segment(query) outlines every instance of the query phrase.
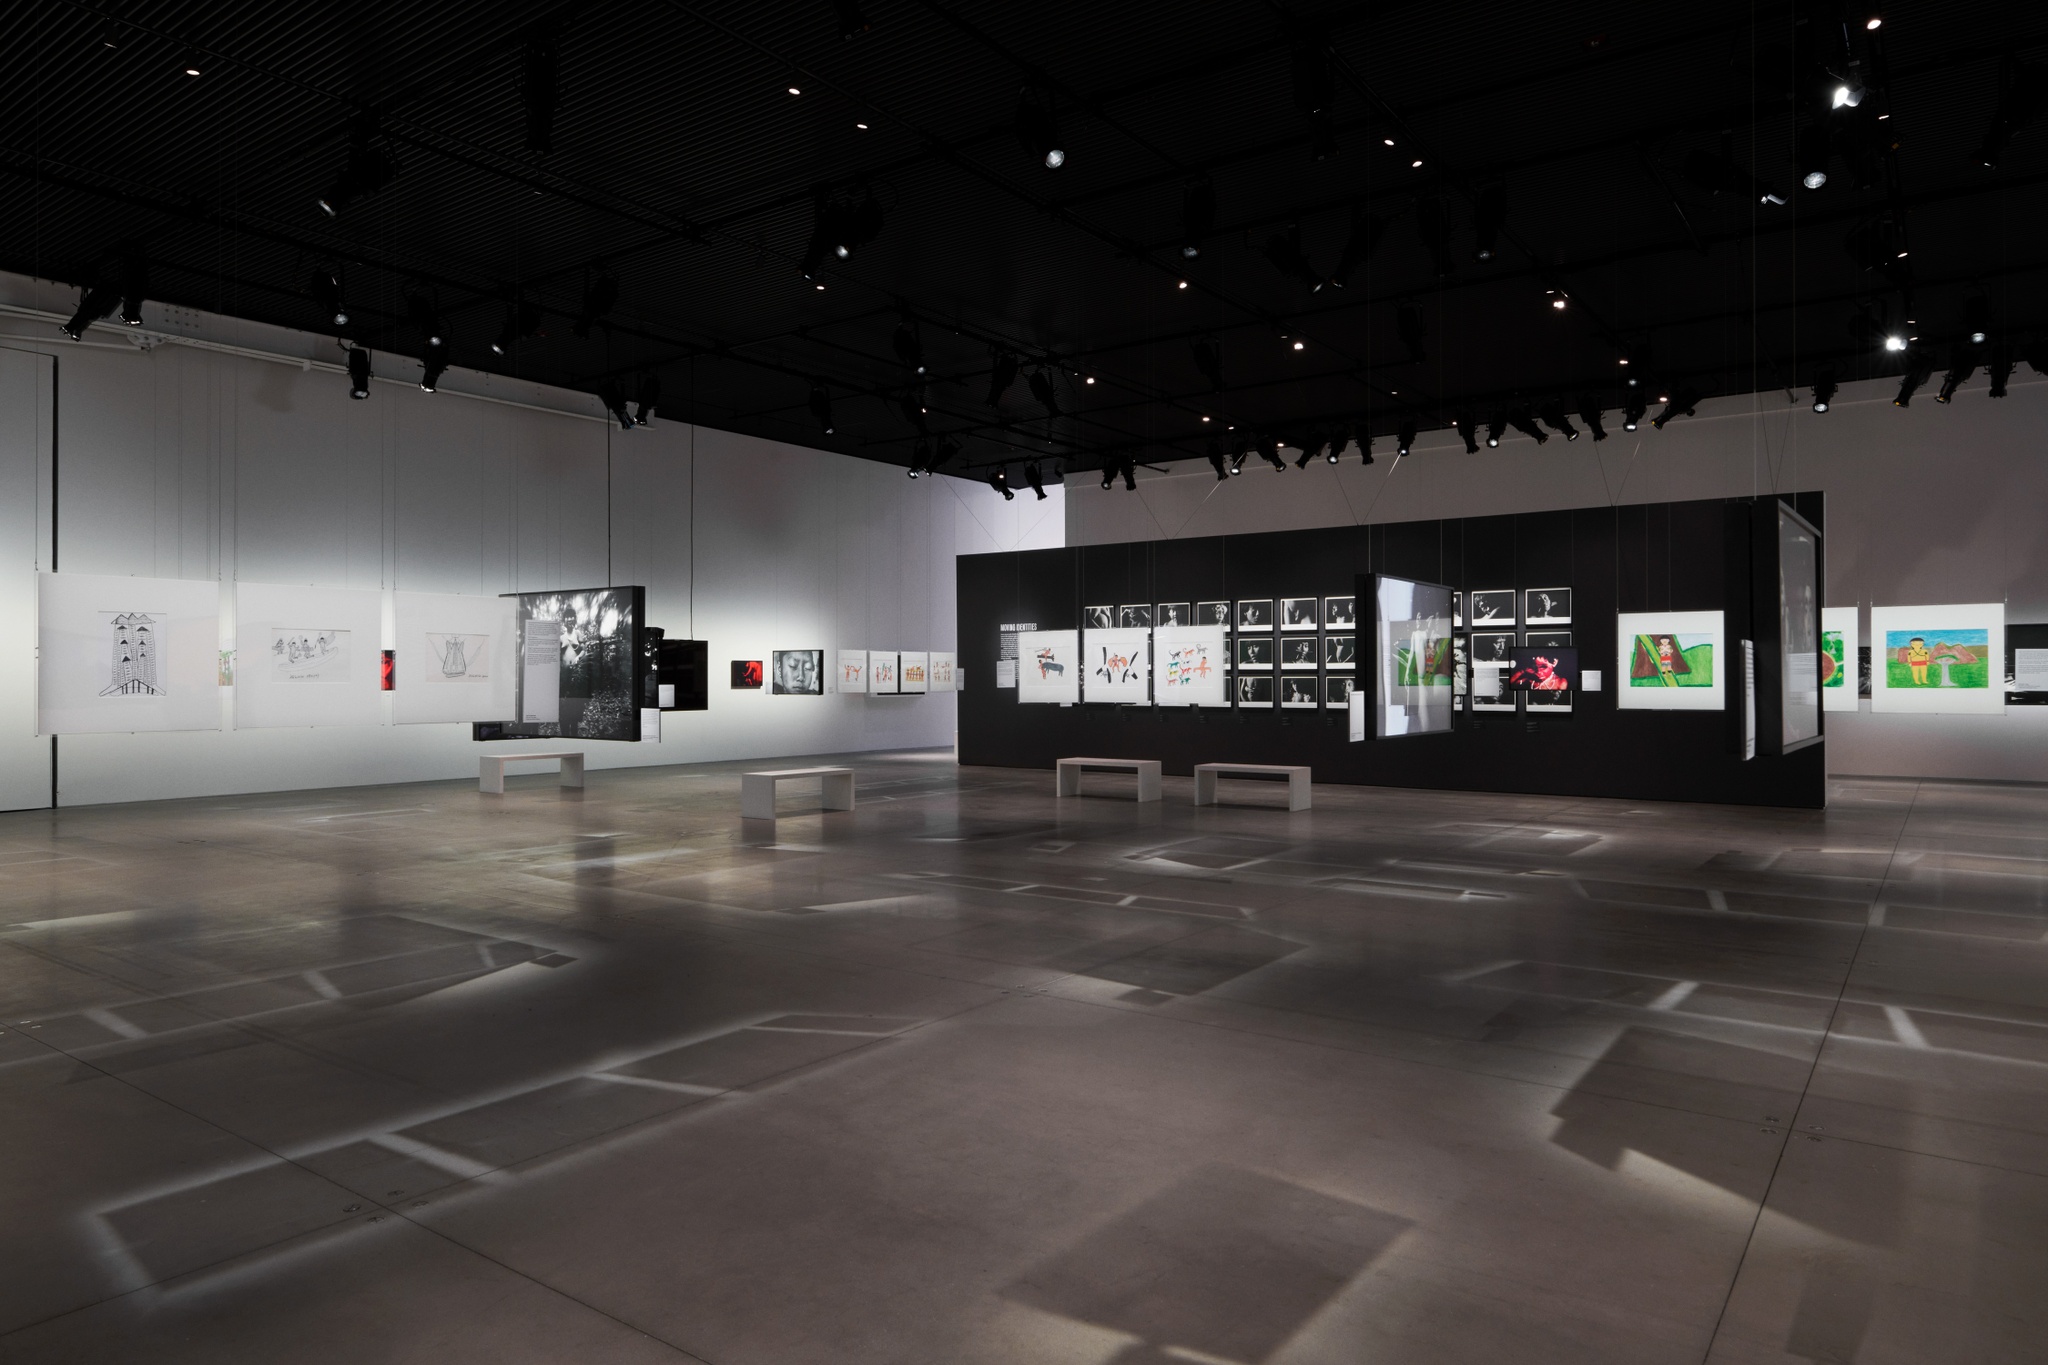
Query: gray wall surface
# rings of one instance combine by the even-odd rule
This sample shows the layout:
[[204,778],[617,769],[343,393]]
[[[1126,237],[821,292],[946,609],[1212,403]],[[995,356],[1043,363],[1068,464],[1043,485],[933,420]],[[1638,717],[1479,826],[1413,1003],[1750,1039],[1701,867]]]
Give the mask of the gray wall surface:
[[[1395,461],[1391,440],[1380,440],[1369,468],[1350,450],[1341,464],[1275,471],[1252,456],[1241,475],[1220,484],[1206,465],[1177,467],[1172,474],[1142,473],[1136,493],[1075,479],[1066,508],[1068,545],[1082,545],[1558,509],[1820,490],[1827,492],[1827,605],[1858,606],[1866,645],[1869,606],[2004,601],[2008,622],[2048,622],[2048,381],[2022,365],[2003,400],[1991,400],[1981,371],[1947,406],[1933,401],[1940,375],[1903,410],[1892,405],[1896,380],[1845,385],[1827,414],[1812,413],[1807,393],[1771,393],[1710,401],[1659,431],[1622,432],[1619,413],[1608,414],[1609,440],[1535,443],[1511,430],[1499,448],[1468,456],[1454,431],[1425,433],[1408,459]],[[1826,720],[1830,772],[1900,776],[2048,781],[2048,708],[2027,707],[1996,717],[1832,713]]]
[[[345,379],[333,372],[203,348],[209,342],[333,362],[333,340],[151,307],[148,330],[189,334],[195,343],[136,348],[122,333],[97,327],[76,345],[24,309],[69,313],[73,290],[0,275],[0,346],[21,347],[0,381],[30,396],[54,368],[60,569],[72,572],[487,594],[611,583],[646,585],[650,624],[711,643],[712,710],[666,714],[660,743],[588,745],[596,767],[953,743],[954,698],[781,697],[726,689],[727,661],[789,648],[953,649],[955,554],[1060,544],[1061,499],[1005,501],[984,485],[946,477],[909,481],[898,468],[669,421],[622,433],[588,396],[455,371],[433,396],[409,382],[376,384],[368,401],[350,400]],[[377,727],[60,736],[57,745],[61,805],[473,776],[479,750],[463,725]],[[0,406],[0,477],[46,515],[48,494],[32,464],[51,417],[32,400]],[[27,530],[1,539],[0,620],[33,622],[36,570],[49,565]],[[33,631],[12,631],[6,667],[29,678],[27,701],[0,676],[0,725],[9,741],[34,736]],[[379,375],[417,377],[416,363],[379,355]]]

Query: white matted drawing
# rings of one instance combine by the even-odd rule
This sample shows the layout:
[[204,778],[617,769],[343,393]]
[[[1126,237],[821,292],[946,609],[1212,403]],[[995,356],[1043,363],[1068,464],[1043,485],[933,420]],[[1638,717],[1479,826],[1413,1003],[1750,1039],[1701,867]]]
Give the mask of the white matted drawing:
[[450,683],[490,678],[491,673],[489,652],[490,636],[485,634],[427,632],[426,637],[428,653],[421,679],[428,683]]
[[927,652],[902,651],[898,656],[898,688],[902,694],[923,694],[929,690],[929,656]]
[[835,684],[838,692],[845,694],[860,694],[868,692],[868,650],[836,650]]
[[269,634],[268,660],[271,680],[278,683],[303,684],[347,683],[352,671],[351,630],[335,627],[272,627]]
[[468,594],[402,592],[392,595],[397,667],[392,706],[394,721],[399,724],[507,720],[516,718],[519,638],[516,599]]
[[220,709],[216,678],[220,641],[219,584],[212,580],[173,580],[104,575],[42,574],[39,580],[38,731],[45,734],[219,729]]
[[1910,607],[1872,606],[1870,635],[1872,711],[1877,712],[2004,714],[2005,619],[2003,602]]
[[[378,653],[382,645],[384,610],[382,590],[246,583],[236,584],[236,636],[243,654],[234,691],[236,726],[242,728],[383,724],[384,716]],[[428,687],[419,680],[426,647],[422,630],[418,644],[399,651],[398,677],[416,680],[395,695],[427,695]]]
[[944,652],[932,651],[929,657],[929,691],[934,692],[950,692],[956,690],[956,657],[954,652]]
[[1190,626],[1159,627],[1154,633],[1154,687],[1158,706],[1223,706],[1228,704],[1226,631],[1222,625]]
[[1822,609],[1819,681],[1823,710],[1857,712],[1860,693],[1859,607],[1844,607],[1826,607]]
[[1017,637],[1018,658],[1017,699],[1020,704],[1073,704],[1080,700],[1080,631],[1021,631]]

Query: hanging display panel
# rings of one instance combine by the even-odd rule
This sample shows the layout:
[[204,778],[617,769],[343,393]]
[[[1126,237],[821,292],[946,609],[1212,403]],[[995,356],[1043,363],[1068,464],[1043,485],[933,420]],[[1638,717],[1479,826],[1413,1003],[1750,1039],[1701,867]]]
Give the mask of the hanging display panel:
[[868,650],[841,650],[836,652],[835,686],[840,693],[860,694],[868,691]]
[[39,576],[38,734],[219,729],[220,586],[214,581],[45,573]]
[[1374,738],[1390,738],[1449,732],[1452,724],[1453,673],[1450,587],[1381,574],[1369,576],[1372,653],[1370,685]]
[[517,611],[510,599],[456,594],[396,592],[394,596],[395,652],[393,720],[401,724],[514,720],[517,701]]
[[235,722],[238,728],[375,725],[383,723],[379,670],[383,615],[381,590],[241,583],[236,585],[236,637],[239,655],[235,693]]
[[2003,714],[2005,708],[2004,669],[2005,643],[2004,604],[1985,603],[1910,607],[1871,607],[1871,692],[1873,712]]
[[925,652],[903,651],[898,656],[898,690],[904,694],[923,694],[929,691],[929,655]]
[[507,595],[517,606],[520,635],[519,721],[521,734],[638,742],[641,737],[642,676],[644,669],[644,589],[638,586],[611,586]]
[[1018,661],[1017,701],[1021,704],[1073,704],[1080,700],[1080,632],[1069,631],[1023,631],[1017,635]]
[[867,654],[868,660],[868,694],[873,695],[894,695],[900,693],[899,654],[895,651],[869,650]]
[[1722,710],[1725,703],[1724,679],[1728,658],[1725,637],[1725,614],[1720,611],[1625,613],[1617,615],[1616,705],[1618,709]]
[[1150,700],[1150,631],[1142,628],[1089,632],[1084,641],[1084,698],[1088,703],[1141,704]]
[[1813,526],[1782,502],[1774,506],[1777,547],[1780,664],[1778,674],[1779,742],[1774,752],[1789,752],[1820,739],[1822,703],[1820,669],[1821,633],[1820,579],[1820,536]]
[[934,693],[956,691],[956,654],[950,651],[945,652],[933,651],[929,657],[929,690]]
[[1153,642],[1156,702],[1162,706],[1220,706],[1228,703],[1225,631],[1221,626],[1175,626],[1156,629]]
[[1821,645],[1819,663],[1819,684],[1824,711],[1858,711],[1860,626],[1858,607],[1823,608],[1821,615]]
[[[819,696],[823,694],[823,650],[773,650],[771,695]],[[871,687],[873,679],[873,655],[871,655],[870,674]]]

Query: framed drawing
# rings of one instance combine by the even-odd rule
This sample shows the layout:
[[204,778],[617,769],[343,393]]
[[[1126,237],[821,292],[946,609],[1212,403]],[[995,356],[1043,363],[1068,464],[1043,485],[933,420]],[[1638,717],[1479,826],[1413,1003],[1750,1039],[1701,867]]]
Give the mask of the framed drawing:
[[1026,631],[1018,633],[1018,703],[1023,704],[1074,704],[1080,700],[1080,632],[1070,631]]
[[1618,709],[1721,710],[1725,705],[1725,613],[1718,611],[1688,612],[1624,613],[1617,616],[1617,646],[1615,702]]
[[2003,602],[1979,604],[1871,608],[1872,708],[1874,712],[2002,714],[2004,710],[2005,619]]
[[1859,608],[1853,606],[1822,609],[1819,683],[1824,710],[1855,712],[1858,708]]
[[1089,703],[1142,704],[1150,700],[1150,630],[1120,628],[1116,630],[1091,632],[1083,642],[1086,668],[1083,680],[1083,700]]
[[1161,706],[1213,706],[1227,704],[1225,632],[1221,626],[1160,626],[1153,634],[1154,690],[1156,703]]
[[[381,725],[384,719],[377,664],[384,615],[381,591],[366,589],[236,583],[236,635],[240,657],[234,703],[237,728],[288,728],[336,725]],[[620,642],[615,679],[609,669],[604,677],[617,685],[620,716],[629,715],[636,740],[638,711],[632,688],[634,650]],[[559,672],[551,654],[548,674],[551,685]],[[556,721],[554,708],[545,719]]]
[[[841,650],[836,652],[835,671],[835,685],[838,692],[844,694],[862,694],[868,691],[868,650]],[[751,686],[757,688],[761,685],[758,675],[759,664],[755,663],[756,677]],[[741,665],[736,662],[734,687],[739,687],[738,674]]]
[[903,651],[898,656],[898,691],[907,695],[920,695],[929,692],[929,654],[922,651]]
[[220,729],[220,583],[214,580],[186,580],[44,572],[38,578],[37,732],[44,735],[169,730],[216,730]]
[[516,720],[516,611],[510,598],[405,591],[392,594],[397,661],[392,713],[395,724]]
[[898,652],[892,651],[868,650],[867,654],[868,660],[868,686],[867,691],[869,695],[895,695],[901,691]]
[[956,653],[932,651],[929,656],[929,692],[952,692],[956,690]]

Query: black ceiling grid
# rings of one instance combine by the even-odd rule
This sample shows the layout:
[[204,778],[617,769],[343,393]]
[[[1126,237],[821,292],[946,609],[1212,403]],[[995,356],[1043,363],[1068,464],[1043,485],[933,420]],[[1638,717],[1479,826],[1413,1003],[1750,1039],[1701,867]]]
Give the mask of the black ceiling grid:
[[[1876,33],[1835,0],[1682,7],[1571,0],[1543,7],[1245,0],[1199,4],[860,0],[871,28],[847,40],[826,0],[607,0],[603,3],[271,4],[177,0],[0,0],[10,42],[0,56],[0,266],[82,285],[140,240],[158,300],[320,331],[311,274],[339,269],[363,345],[418,354],[403,297],[424,289],[443,311],[457,364],[583,389],[688,366],[693,381],[666,384],[666,415],[905,465],[918,435],[906,407],[963,448],[955,473],[1041,455],[1072,469],[1204,458],[1229,427],[1284,436],[1441,426],[1527,404],[1621,406],[1624,350],[1656,387],[1725,393],[1898,373],[1907,360],[1850,323],[1863,316],[1915,334],[1942,369],[1980,298],[2003,341],[2031,357],[2048,315],[2048,114],[2018,126],[1994,169],[1979,154],[2005,86],[2048,68],[2048,11],[1995,4],[1889,3]],[[1801,24],[1846,22],[1893,153],[1878,184],[1856,189],[1838,156],[1825,188],[1801,188],[1796,142],[1826,96],[1797,62]],[[800,272],[817,194],[876,197],[885,214],[878,237],[807,281]],[[330,217],[317,204],[362,128],[398,164],[397,178]],[[537,37],[560,54],[551,151],[530,151],[522,75]],[[1013,123],[1027,85],[1057,110],[1068,162],[1048,171],[1025,150]],[[1904,224],[1913,278],[1857,260],[1844,241],[1883,214]],[[1193,259],[1181,256],[1183,190],[1196,179],[1214,186],[1216,222]],[[619,302],[585,339],[574,333],[586,281],[607,270],[621,281]],[[1475,260],[1474,205],[1497,185],[1506,209],[1499,251]],[[1340,285],[1328,281],[1361,216],[1384,221],[1377,247]],[[495,355],[489,346],[516,302],[541,308],[540,330]],[[921,381],[898,360],[891,339],[904,316],[916,319],[930,373]],[[993,349],[1019,355],[1025,371],[993,407],[986,400]],[[1268,244],[1294,232],[1319,288],[1276,267]],[[1321,60],[1330,74],[1322,115],[1304,110],[1298,76]],[[1221,347],[1225,387],[1213,393],[1193,355],[1204,341]],[[815,380],[832,396],[835,434],[820,432],[807,403]],[[1025,378],[1043,367],[1061,413],[1049,416]],[[1404,307],[1422,320],[1419,358],[1397,321]]]

